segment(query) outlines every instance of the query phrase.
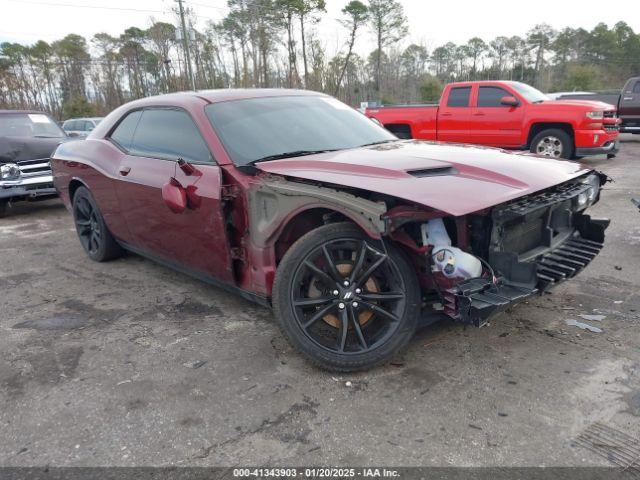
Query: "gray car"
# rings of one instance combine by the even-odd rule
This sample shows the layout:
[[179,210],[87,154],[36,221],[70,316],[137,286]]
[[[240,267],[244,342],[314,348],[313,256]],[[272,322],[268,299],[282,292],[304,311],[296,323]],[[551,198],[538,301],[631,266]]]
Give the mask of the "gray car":
[[85,118],[80,118],[68,119],[63,123],[62,127],[69,136],[76,137],[86,137],[99,123],[103,117],[89,117]]

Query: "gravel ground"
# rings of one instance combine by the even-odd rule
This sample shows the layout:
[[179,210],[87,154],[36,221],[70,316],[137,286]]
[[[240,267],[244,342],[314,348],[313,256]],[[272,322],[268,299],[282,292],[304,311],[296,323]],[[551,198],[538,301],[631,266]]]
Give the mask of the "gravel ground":
[[[80,248],[69,214],[56,200],[15,206],[10,217],[0,221],[0,459],[1,466],[220,465],[338,465],[539,466],[608,465],[608,461],[572,443],[572,438],[596,420],[638,438],[640,430],[640,215],[628,200],[633,193],[640,196],[640,137],[626,139],[616,160],[585,159],[614,178],[592,215],[612,218],[605,249],[580,276],[493,319],[488,327],[477,329],[446,321],[420,331],[406,352],[390,365],[363,374],[335,376],[312,368],[287,345],[276,327],[270,311],[134,255],[106,264],[91,263]],[[602,333],[590,333],[564,323],[580,314],[603,314],[605,320],[588,322],[603,329]]]

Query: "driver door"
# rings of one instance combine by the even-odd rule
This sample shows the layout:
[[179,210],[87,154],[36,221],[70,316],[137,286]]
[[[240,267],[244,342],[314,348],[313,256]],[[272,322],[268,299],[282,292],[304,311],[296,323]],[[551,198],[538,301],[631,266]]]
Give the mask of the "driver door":
[[523,105],[507,106],[501,103],[502,97],[515,96],[501,87],[480,85],[478,89],[476,104],[472,110],[470,120],[470,143],[498,147],[519,147],[522,143],[522,128],[524,113]]
[[[174,108],[149,108],[129,113],[138,118],[130,140],[126,136],[121,141],[127,145],[119,144],[118,128],[112,133],[112,139],[127,152],[122,157],[117,173],[116,189],[123,214],[136,247],[146,253],[178,266],[228,282],[233,282],[230,254],[227,243],[221,206],[221,173],[195,123],[185,110]],[[161,188],[174,177],[183,187],[191,191],[189,207],[183,213],[173,213],[164,202]],[[178,168],[177,158],[182,158],[195,167],[195,172],[189,175]],[[118,126],[126,124],[126,117]]]

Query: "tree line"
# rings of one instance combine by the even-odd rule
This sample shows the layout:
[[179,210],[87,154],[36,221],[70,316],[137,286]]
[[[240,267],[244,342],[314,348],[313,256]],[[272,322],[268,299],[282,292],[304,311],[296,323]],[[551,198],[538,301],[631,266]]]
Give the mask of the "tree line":
[[[97,32],[90,40],[72,33],[50,44],[41,40],[31,45],[0,43],[0,108],[30,108],[48,111],[60,119],[76,116],[101,115],[132,99],[190,88],[186,59],[190,58],[197,89],[266,87],[303,88],[329,93],[352,105],[365,101],[388,103],[428,102],[437,100],[444,84],[453,80],[502,79],[523,81],[546,91],[619,89],[628,77],[640,71],[640,35],[623,21],[610,27],[602,22],[591,30],[568,27],[558,31],[545,24],[537,25],[523,36],[499,36],[488,41],[474,36],[461,46],[451,42],[429,49],[426,44],[410,43],[408,23],[401,3],[396,0],[351,0],[343,8],[338,22],[346,39],[335,54],[331,53],[315,27],[326,12],[325,0],[228,0],[228,14],[220,21],[208,23],[205,28],[183,32],[175,24],[150,20],[149,28],[130,27],[118,36]],[[367,38],[376,39],[368,56],[359,55]],[[188,57],[180,39],[186,34],[189,40]],[[187,10],[187,24],[195,23],[194,12]]]

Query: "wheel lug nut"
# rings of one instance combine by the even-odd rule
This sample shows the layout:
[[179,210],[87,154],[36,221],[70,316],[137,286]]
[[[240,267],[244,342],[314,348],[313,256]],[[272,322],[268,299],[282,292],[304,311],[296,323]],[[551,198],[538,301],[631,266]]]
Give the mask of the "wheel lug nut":
[[333,290],[332,294],[335,296],[337,296],[339,293],[339,291],[337,290]]
[[349,281],[347,280],[346,279],[343,283],[343,284],[345,287],[349,285]]
[[360,294],[362,290],[360,288],[356,288],[355,291],[356,294]]
[[358,302],[352,302],[352,304],[353,308],[357,308],[358,306]]
[[342,310],[343,309],[345,308],[345,304],[342,302],[341,301],[338,305],[338,308]]

